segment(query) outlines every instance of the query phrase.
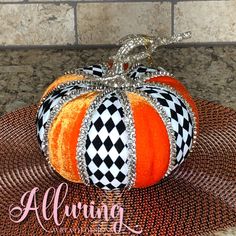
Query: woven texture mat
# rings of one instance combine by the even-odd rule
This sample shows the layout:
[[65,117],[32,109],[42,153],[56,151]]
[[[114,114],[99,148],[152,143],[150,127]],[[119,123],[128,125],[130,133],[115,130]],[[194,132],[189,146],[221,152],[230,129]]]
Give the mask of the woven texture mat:
[[[143,231],[142,235],[204,235],[209,232],[224,229],[231,226],[236,226],[236,112],[230,109],[206,101],[196,100],[200,115],[200,135],[193,151],[185,162],[168,177],[155,186],[143,189],[133,189],[119,196],[114,193],[106,195],[100,190],[96,188],[68,182],[53,171],[49,166],[39,149],[36,138],[35,122],[36,106],[27,107],[8,114],[0,118],[0,201],[1,205],[0,210],[1,221],[0,228],[0,235],[48,235],[39,224],[34,212],[28,215],[26,220],[18,224],[12,222],[9,217],[9,205],[20,205],[20,199],[23,193],[38,186],[37,199],[40,214],[43,195],[50,186],[57,187],[63,182],[68,183],[68,193],[65,201],[67,205],[80,202],[87,204],[95,200],[95,206],[100,206],[102,201],[108,204],[119,203],[124,207],[124,223],[133,229],[137,224]],[[111,235],[104,232],[111,232],[114,219],[108,221],[96,219],[86,219],[81,213],[76,219],[72,217],[64,219],[63,224],[59,227],[55,226],[53,219],[48,221],[41,220],[46,230],[53,230],[55,235],[62,235],[64,231],[68,235]],[[123,228],[123,235],[131,234],[127,228]]]

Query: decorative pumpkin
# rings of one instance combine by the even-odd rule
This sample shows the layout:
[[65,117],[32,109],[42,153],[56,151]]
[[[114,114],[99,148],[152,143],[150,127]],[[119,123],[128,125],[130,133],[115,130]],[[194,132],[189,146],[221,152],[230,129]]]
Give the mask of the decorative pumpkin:
[[[56,172],[68,180],[79,183],[92,184],[105,190],[110,190],[135,187],[137,188],[150,186],[156,183],[166,176],[186,158],[196,137],[198,115],[195,104],[185,87],[170,74],[162,68],[152,69],[136,63],[147,56],[149,52],[155,50],[157,46],[178,41],[190,36],[188,32],[173,37],[169,40],[139,35],[133,35],[123,39],[123,44],[116,56],[112,58],[112,62],[106,65],[95,65],[81,68],[60,77],[51,84],[43,95],[37,115],[37,134],[41,149]],[[150,50],[133,55],[128,55],[133,48],[143,45]]]

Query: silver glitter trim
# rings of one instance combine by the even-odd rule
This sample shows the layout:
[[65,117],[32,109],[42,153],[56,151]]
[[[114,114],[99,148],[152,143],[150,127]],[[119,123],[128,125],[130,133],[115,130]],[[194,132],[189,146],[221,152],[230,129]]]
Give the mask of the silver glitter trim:
[[136,139],[134,121],[132,111],[129,101],[126,94],[120,90],[117,90],[116,93],[117,96],[120,100],[121,104],[123,108],[124,114],[125,119],[124,120],[128,135],[128,143],[127,143],[129,155],[128,158],[128,169],[129,167],[128,174],[128,182],[126,186],[127,189],[130,189],[134,184],[136,176]]
[[160,116],[166,128],[169,140],[170,146],[170,155],[169,159],[170,159],[167,171],[165,175],[166,176],[168,176],[174,168],[174,167],[176,163],[176,144],[174,131],[172,127],[171,122],[164,109],[160,103],[155,99],[148,94],[148,93],[140,91],[133,89],[129,89],[128,92],[131,92],[139,95],[144,98],[144,99],[150,103]]

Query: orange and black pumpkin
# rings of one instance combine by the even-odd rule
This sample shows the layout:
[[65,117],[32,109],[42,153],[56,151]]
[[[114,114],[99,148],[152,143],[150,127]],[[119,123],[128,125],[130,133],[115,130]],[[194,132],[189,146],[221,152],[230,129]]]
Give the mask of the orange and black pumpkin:
[[78,69],[73,72],[60,77],[49,86],[42,98],[37,116],[37,133],[40,146],[53,168],[62,176],[71,181],[79,183],[92,184],[105,190],[109,190],[136,187],[145,187],[155,184],[168,174],[186,158],[191,149],[196,136],[198,119],[197,109],[193,100],[183,85],[171,75],[162,68],[153,69],[140,65],[129,67],[124,60],[122,64],[109,66],[101,65],[94,65]]

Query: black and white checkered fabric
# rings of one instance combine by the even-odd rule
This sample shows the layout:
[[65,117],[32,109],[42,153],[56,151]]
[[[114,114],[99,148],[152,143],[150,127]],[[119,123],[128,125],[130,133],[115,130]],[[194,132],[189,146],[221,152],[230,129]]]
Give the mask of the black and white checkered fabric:
[[105,72],[105,68],[101,65],[91,65],[93,66],[88,66],[81,68],[77,69],[80,71],[82,71],[86,73],[87,74],[96,76],[101,77],[103,76]]
[[37,136],[41,149],[43,149],[42,143],[45,131],[45,127],[50,116],[50,113],[54,107],[58,104],[63,97],[67,95],[73,90],[78,89],[84,87],[83,85],[79,86],[75,85],[71,86],[69,86],[64,88],[60,90],[55,90],[52,94],[47,97],[40,107],[37,114],[36,124],[37,130]]
[[158,87],[150,86],[145,86],[138,88],[138,89],[147,93],[157,100],[163,107],[167,115],[170,119],[175,135],[176,143],[176,152],[177,164],[181,163],[185,158],[190,150],[192,145],[193,133],[193,122],[191,118],[188,110],[182,100],[177,97],[171,92],[167,90]]
[[128,150],[127,146],[128,136],[124,121],[124,114],[122,106],[118,98],[114,92],[106,97],[102,103],[92,116],[91,124],[88,133],[86,143],[86,151],[85,156],[89,178],[91,183],[105,190],[110,190],[125,187],[127,183],[128,167],[127,160],[128,162]]
[[128,74],[129,77],[134,79],[138,79],[145,74],[150,73],[154,73],[158,71],[159,71],[159,70],[151,68],[146,67],[142,65],[139,65],[139,66],[130,71]]
[[[129,71],[128,75],[129,77],[134,79],[138,79],[143,75],[149,73],[153,73],[163,71],[165,70],[161,68],[155,69],[151,68],[141,65],[140,65],[133,69],[134,70]],[[85,72],[86,74],[93,75],[99,77],[101,77],[105,75],[106,71],[105,67],[101,65],[90,65],[92,66],[88,66],[81,68],[79,68],[76,70]]]
[[[125,119],[122,104],[116,92],[107,95],[100,105],[91,116],[91,122],[86,139],[86,143],[85,160],[90,183],[106,190],[120,189],[125,187],[128,183],[128,176],[129,170],[128,163],[129,153],[127,145],[129,137],[124,120]],[[162,105],[171,122],[175,134],[177,157],[177,164],[181,163],[185,158],[190,150],[192,145],[193,133],[193,122],[188,110],[183,101],[170,91],[161,87],[149,85],[145,85],[137,88],[153,97]],[[43,141],[45,132],[45,128],[49,119],[51,111],[60,102],[62,98],[68,95],[74,90],[89,86],[85,84],[78,85],[69,85],[63,88],[55,90],[46,98],[38,110],[36,123],[37,129],[37,135],[40,146],[43,151]],[[128,76],[134,79],[141,78],[142,75],[149,73],[154,73],[162,70],[163,68],[153,69],[141,65],[129,72]],[[103,77],[107,70],[101,65],[94,65],[77,69],[97,77]]]

